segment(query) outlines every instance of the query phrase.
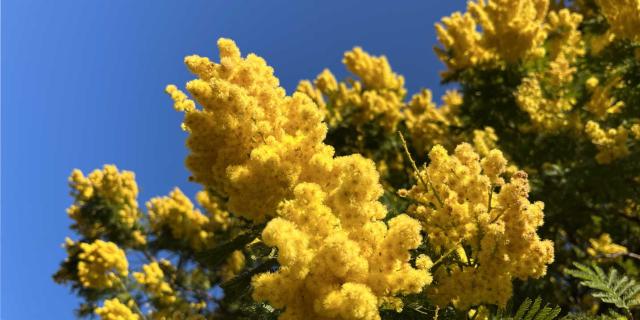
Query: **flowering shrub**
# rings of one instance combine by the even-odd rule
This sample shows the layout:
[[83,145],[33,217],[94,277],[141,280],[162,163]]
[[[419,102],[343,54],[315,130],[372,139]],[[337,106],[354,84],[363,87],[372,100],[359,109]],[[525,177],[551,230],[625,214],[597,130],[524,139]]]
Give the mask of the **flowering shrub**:
[[[108,165],[87,175],[75,169],[69,179],[73,201],[67,211],[77,238],[64,243],[68,256],[53,279],[70,286],[82,299],[77,315],[113,319],[350,319],[496,318],[515,311],[514,305],[524,301],[514,318],[552,319],[562,311],[572,317],[636,317],[640,287],[620,285],[638,274],[640,239],[640,0],[581,0],[567,5],[542,1],[477,0],[469,2],[467,13],[456,12],[435,25],[440,44],[434,49],[444,64],[443,82],[457,83],[459,89],[446,92],[439,107],[427,88],[408,97],[402,76],[393,71],[387,57],[371,55],[358,46],[344,54],[343,64],[355,78],[339,80],[326,68],[313,81],[302,80],[293,94],[287,95],[267,62],[256,54],[243,55],[232,39],[218,39],[219,59],[188,55],[184,62],[195,77],[181,90],[173,84],[166,87],[177,111],[184,113],[183,129],[188,133],[186,165],[193,181],[203,187],[193,201],[178,188],[139,207],[135,174]],[[577,262],[596,263],[614,268],[607,278],[599,267],[568,270]],[[542,307],[535,295],[560,308]],[[599,289],[593,299],[583,287]],[[618,268],[629,276],[618,277]]]

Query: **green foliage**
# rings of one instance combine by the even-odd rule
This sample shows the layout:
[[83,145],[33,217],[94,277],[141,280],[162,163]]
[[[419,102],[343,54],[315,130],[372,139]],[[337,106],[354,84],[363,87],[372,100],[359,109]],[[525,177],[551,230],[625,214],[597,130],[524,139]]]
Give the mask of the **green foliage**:
[[617,307],[629,312],[632,308],[640,306],[640,285],[635,280],[630,278],[625,275],[620,275],[616,269],[612,267],[607,274],[601,268],[596,265],[589,266],[577,263],[573,265],[578,269],[568,269],[566,273],[581,280],[580,284],[594,290],[593,296],[606,303],[614,304]]
[[532,301],[530,298],[527,298],[521,303],[516,312],[514,316],[505,316],[501,311],[496,314],[492,319],[517,320],[552,320],[557,318],[561,311],[561,308],[557,306],[552,307],[547,303],[542,307],[542,299],[539,297]]
[[560,319],[563,320],[623,320],[627,319],[625,316],[618,313],[612,310],[611,310],[606,314],[595,316],[583,313],[580,313],[570,314]]
[[258,237],[265,225],[261,224],[262,225],[255,226],[251,229],[239,235],[232,239],[207,250],[204,250],[195,254],[195,259],[208,268],[214,268],[220,266],[234,251],[243,249],[248,244]]

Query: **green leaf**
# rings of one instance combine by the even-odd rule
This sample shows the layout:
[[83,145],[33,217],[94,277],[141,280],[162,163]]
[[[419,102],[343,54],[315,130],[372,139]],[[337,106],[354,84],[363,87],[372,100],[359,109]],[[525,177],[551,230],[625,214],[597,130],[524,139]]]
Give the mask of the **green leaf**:
[[538,297],[533,301],[529,298],[527,298],[521,303],[513,317],[503,317],[502,314],[498,314],[496,318],[498,319],[519,320],[551,320],[556,319],[559,314],[561,310],[558,306],[552,307],[546,304],[542,307],[542,299]]
[[564,271],[568,274],[581,280],[580,284],[594,290],[593,296],[606,303],[614,304],[617,307],[626,310],[627,312],[631,309],[640,305],[640,285],[635,280],[630,278],[625,275],[620,276],[617,270],[612,267],[607,274],[599,267],[593,264],[589,266],[577,263],[573,263],[576,269],[571,269]]
[[270,258],[265,260],[254,268],[246,271],[226,282],[221,285],[221,287],[224,291],[224,299],[227,301],[233,301],[237,300],[248,293],[251,288],[251,280],[254,275],[270,271],[278,265],[276,258]]
[[198,252],[195,257],[200,263],[210,268],[215,268],[224,262],[234,251],[242,249],[248,244],[258,237],[265,225],[261,225],[253,228],[247,232],[241,234],[231,240],[221,244],[211,249]]

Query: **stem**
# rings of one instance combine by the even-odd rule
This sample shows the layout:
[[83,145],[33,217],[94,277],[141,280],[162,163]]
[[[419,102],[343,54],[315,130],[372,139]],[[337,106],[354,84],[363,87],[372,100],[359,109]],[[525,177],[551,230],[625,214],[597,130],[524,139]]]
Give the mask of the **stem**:
[[472,316],[470,320],[475,320],[477,317],[479,313],[479,307],[477,308],[476,309],[473,316]]
[[123,293],[126,293],[129,299],[133,300],[134,301],[133,306],[134,312],[136,312],[143,320],[147,319],[146,317],[138,306],[138,302],[131,296],[131,294],[124,283],[125,282],[119,281],[121,289],[123,290]]
[[611,258],[616,258],[622,256],[626,256],[635,259],[640,260],[640,254],[638,254],[631,252],[626,252],[628,253],[624,253],[608,254],[602,255],[603,257],[613,259]]
[[445,258],[455,251],[459,245],[460,245],[462,240],[460,240],[447,252],[443,255],[438,258],[433,264],[432,270],[435,266],[442,262],[444,258]]
[[488,212],[486,213],[490,213],[492,209],[492,199],[494,188],[492,184],[490,187],[489,193],[488,206]]
[[427,190],[432,189],[435,197],[441,207],[444,207],[444,204],[437,191],[433,186],[430,178],[429,174],[426,169],[426,167],[424,171],[427,177],[427,182],[424,181],[408,149],[406,141],[404,137],[400,131],[398,131],[405,153],[409,159],[412,166],[415,172],[415,173],[419,180]]

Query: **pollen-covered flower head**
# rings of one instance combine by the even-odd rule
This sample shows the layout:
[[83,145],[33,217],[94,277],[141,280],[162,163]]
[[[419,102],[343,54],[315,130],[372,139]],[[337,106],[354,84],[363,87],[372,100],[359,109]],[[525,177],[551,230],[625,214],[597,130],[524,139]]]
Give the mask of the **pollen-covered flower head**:
[[346,68],[358,78],[339,82],[328,69],[323,70],[314,81],[315,87],[308,81],[302,81],[298,87],[297,91],[307,94],[320,108],[326,115],[330,126],[344,125],[346,122],[355,125],[358,132],[367,124],[374,123],[379,125],[389,132],[393,132],[403,116],[401,110],[406,90],[404,86],[404,77],[394,72],[385,56],[375,56],[368,53],[358,46],[350,51],[345,52],[343,62]]
[[306,94],[296,93],[292,96],[286,96],[271,68],[263,59],[254,54],[249,54],[244,59],[232,39],[220,39],[217,44],[220,51],[220,62],[216,63],[199,56],[190,56],[185,59],[187,66],[198,78],[187,83],[187,89],[201,107],[201,110],[172,84],[166,88],[174,100],[176,109],[185,111],[184,125],[189,134],[187,142],[190,152],[186,162],[193,175],[194,180],[228,197],[229,210],[239,215],[258,220],[264,220],[267,216],[274,215],[278,202],[290,195],[293,187],[298,180],[315,174],[311,167],[306,165],[317,154],[332,155],[332,148],[321,144],[327,130],[322,122],[323,114]]
[[488,62],[503,61],[510,64],[516,63],[520,61],[543,56],[545,52],[543,44],[547,34],[544,23],[548,8],[548,0],[480,0],[468,2],[467,13],[457,12],[448,17],[443,18],[441,22],[435,25],[438,39],[442,46],[435,48],[437,55],[447,66],[449,70],[444,75]]
[[[73,170],[69,178],[69,183],[75,203],[67,209],[67,213],[76,223],[75,228],[86,237],[95,238],[114,230],[106,230],[107,228],[129,231],[133,228],[140,216],[137,203],[138,189],[134,173],[130,171],[119,171],[115,165],[104,165],[103,170],[94,170],[87,177],[78,169]],[[109,209],[100,211],[101,206]]]
[[546,16],[549,4],[549,0],[486,0],[478,0],[478,2],[469,1],[467,10],[472,13],[482,27],[482,42],[484,47],[493,52],[506,62],[513,63],[521,59],[542,56],[545,52],[542,44],[546,37],[546,31],[543,24]]
[[101,320],[136,320],[140,319],[139,315],[133,312],[127,305],[122,303],[118,298],[116,298],[105,300],[105,301],[102,307],[96,308],[95,313],[99,316]]
[[114,243],[97,240],[92,243],[79,243],[81,251],[78,255],[77,275],[80,283],[84,288],[103,289],[111,288],[119,283],[121,277],[126,277],[128,274],[128,263],[125,252]]
[[427,89],[423,89],[418,93],[414,94],[406,105],[405,112],[405,122],[412,138],[413,144],[420,154],[426,154],[434,145],[438,144],[453,147],[457,139],[451,132],[451,127],[461,124],[458,116],[463,99],[460,93],[456,91],[448,91],[442,96],[443,105],[438,108],[432,100],[432,92]]
[[[143,285],[145,291],[146,291],[153,297],[165,303],[169,304],[175,302],[176,297],[172,288],[165,280],[165,275],[158,262],[154,261],[150,263],[142,266],[142,272],[134,272],[133,276],[139,284]],[[163,261],[164,263],[168,263],[168,261]]]
[[150,200],[147,204],[150,225],[156,234],[162,234],[165,230],[169,231],[168,237],[174,241],[183,242],[188,246],[195,250],[201,250],[206,248],[213,244],[212,239],[213,235],[209,217],[204,215],[196,208],[188,197],[184,195],[179,188],[174,188],[167,197],[157,197]]
[[[258,300],[267,300],[273,307],[286,309],[280,318],[286,319],[304,316],[308,319],[324,319],[328,316],[335,319],[381,319],[377,309],[386,301],[400,294],[419,293],[423,287],[431,282],[431,276],[424,266],[429,263],[423,259],[418,269],[410,264],[410,250],[417,248],[422,241],[420,223],[404,214],[390,220],[387,226],[381,220],[386,212],[377,200],[377,192],[368,196],[362,184],[375,169],[372,162],[353,162],[362,168],[350,167],[356,171],[344,171],[344,184],[325,190],[318,184],[308,183],[299,184],[295,189],[295,198],[282,203],[279,210],[280,217],[271,220],[263,231],[262,238],[266,245],[277,247],[280,269],[272,273],[264,273],[254,277],[252,283],[254,287],[253,297]],[[360,188],[346,193],[345,190],[357,184]],[[371,217],[370,212],[380,213]]]
[[421,219],[430,244],[441,254],[456,251],[460,263],[440,266],[435,272],[436,285],[431,290],[433,299],[442,306],[452,303],[463,310],[472,305],[487,303],[504,306],[511,295],[511,283],[514,278],[525,279],[531,277],[538,278],[545,274],[547,265],[553,261],[553,244],[547,240],[541,240],[535,230],[542,225],[543,206],[541,202],[530,203],[528,199],[529,186],[526,173],[521,171],[514,173],[507,182],[503,176],[507,168],[507,161],[499,150],[493,149],[482,159],[469,144],[460,144],[450,156],[443,147],[437,145],[429,152],[430,164],[418,174],[426,184],[419,183],[403,195],[416,202],[407,211]]
[[609,23],[610,29],[614,34],[622,38],[628,39],[632,41],[640,41],[640,0],[596,0],[596,2],[607,21]]

